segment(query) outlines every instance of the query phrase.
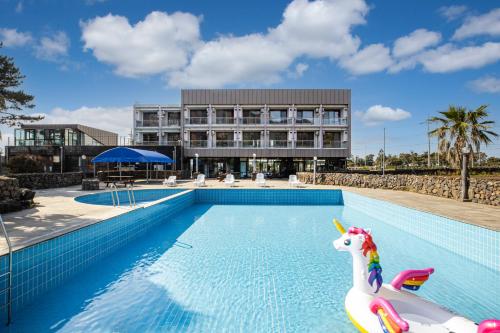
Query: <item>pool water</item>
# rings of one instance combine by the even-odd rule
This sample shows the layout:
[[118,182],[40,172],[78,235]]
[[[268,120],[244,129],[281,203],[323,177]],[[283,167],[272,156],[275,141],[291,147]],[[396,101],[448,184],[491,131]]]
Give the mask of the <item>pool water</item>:
[[[136,204],[144,204],[149,203],[181,192],[184,190],[178,189],[155,189],[141,190],[133,189]],[[113,205],[113,201],[111,191],[105,191],[92,194],[83,195],[75,198],[74,200],[81,203],[97,205],[106,205],[110,206]],[[129,199],[129,193],[125,190],[122,189],[117,191],[120,205],[129,205],[132,198]]]
[[348,254],[335,251],[331,242],[339,236],[331,222],[333,217],[339,217],[346,226],[353,225],[372,229],[374,240],[378,247],[386,283],[402,269],[435,267],[436,271],[418,293],[476,321],[500,316],[500,274],[394,228],[353,208],[341,206],[233,205],[195,204],[120,250],[101,260],[16,313],[9,332],[236,332],[356,332],[344,313],[344,297],[351,285],[351,259]]

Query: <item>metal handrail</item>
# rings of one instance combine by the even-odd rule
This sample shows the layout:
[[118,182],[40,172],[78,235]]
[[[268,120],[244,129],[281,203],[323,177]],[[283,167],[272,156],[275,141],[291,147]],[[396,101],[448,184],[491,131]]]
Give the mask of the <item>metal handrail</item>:
[[[118,190],[115,184],[111,184],[110,187],[111,193],[110,191],[113,204],[114,207],[119,206],[120,206],[120,202],[119,197]],[[116,202],[114,195],[116,192]]]
[[8,246],[9,256],[9,265],[8,272],[2,275],[3,276],[8,275],[9,277],[8,281],[7,288],[1,291],[7,291],[7,308],[8,310],[7,321],[6,325],[9,325],[11,323],[12,315],[12,245],[10,239],[6,230],[4,222],[2,217],[0,214],[0,224]]
[[129,206],[131,207],[136,206],[135,193],[134,195],[133,186],[134,185],[128,184],[126,186],[128,198],[129,200]]

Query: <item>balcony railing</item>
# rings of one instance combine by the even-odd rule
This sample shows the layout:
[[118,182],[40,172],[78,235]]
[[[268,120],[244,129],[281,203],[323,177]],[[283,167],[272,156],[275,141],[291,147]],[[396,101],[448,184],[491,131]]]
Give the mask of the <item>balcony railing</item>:
[[245,117],[241,118],[241,123],[245,125],[257,125],[262,123],[261,121],[261,117]]
[[208,122],[208,118],[206,117],[192,117],[188,119],[188,123],[191,124],[196,125],[200,125],[207,124]]
[[296,124],[314,124],[314,118],[310,117],[312,118],[297,118],[296,120]]
[[180,126],[180,120],[178,119],[168,119],[167,124],[169,126]]
[[261,147],[261,140],[243,140],[242,143],[242,147],[247,148],[257,148]]
[[270,118],[269,120],[269,124],[272,125],[285,125],[293,122],[291,118]]
[[334,141],[326,140],[328,141],[323,141],[323,148],[347,148],[347,143],[345,142],[338,141]]
[[235,121],[234,117],[216,117],[216,124],[234,124],[235,122]]
[[345,118],[323,118],[322,121],[323,125],[347,125],[347,119]]
[[15,145],[18,146],[60,146],[65,144],[65,141],[62,139],[32,139],[15,139]]
[[194,148],[203,148],[207,147],[208,140],[192,140],[188,142],[189,146],[189,147]]
[[272,148],[287,148],[288,146],[288,140],[270,140],[269,143],[269,147]]
[[299,148],[314,148],[314,140],[297,140],[296,143],[296,147]]
[[158,119],[145,119],[147,120],[143,120],[141,125],[139,126],[146,127],[158,127],[159,125],[159,123]]
[[165,142],[165,145],[170,146],[179,146],[181,145],[181,141],[179,140],[169,140]]
[[236,147],[237,147],[237,142],[233,140],[216,140],[215,145],[216,148]]
[[142,142],[138,142],[139,144],[146,145],[150,145],[154,146],[159,145],[159,141],[157,140],[145,140],[145,141],[143,140]]

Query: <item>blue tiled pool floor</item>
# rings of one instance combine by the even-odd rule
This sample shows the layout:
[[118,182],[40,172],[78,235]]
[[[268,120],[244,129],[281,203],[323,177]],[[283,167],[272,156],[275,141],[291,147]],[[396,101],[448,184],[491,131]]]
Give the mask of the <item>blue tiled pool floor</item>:
[[331,223],[333,216],[342,219],[345,224],[372,228],[387,282],[402,269],[435,266],[436,272],[422,290],[421,294],[476,320],[500,316],[500,284],[499,273],[401,231],[354,208],[341,206],[233,205],[195,204],[114,253],[102,259],[16,313],[10,332],[224,332],[355,332],[344,312],[344,297],[351,284],[351,259],[347,254],[336,252],[330,242],[339,236]]

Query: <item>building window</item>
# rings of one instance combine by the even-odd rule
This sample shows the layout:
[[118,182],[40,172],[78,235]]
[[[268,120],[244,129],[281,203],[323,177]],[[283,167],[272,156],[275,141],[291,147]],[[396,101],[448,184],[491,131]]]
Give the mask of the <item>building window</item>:
[[346,124],[346,120],[341,118],[340,116],[341,114],[340,110],[325,110],[323,116],[323,124],[328,125],[344,125]]
[[159,141],[157,133],[143,133],[143,144],[152,144],[157,145]]
[[260,138],[261,136],[260,131],[257,131],[253,132],[243,132],[243,139],[242,143],[243,147],[254,147],[256,148],[261,146],[261,142]]
[[245,109],[243,110],[243,114],[242,123],[250,125],[254,124],[260,124],[261,122],[261,112],[260,110],[250,109]]
[[169,112],[168,115],[168,126],[180,126],[180,113],[178,112]]
[[167,133],[167,145],[178,145],[179,143],[180,137],[180,133]]
[[303,124],[313,124],[314,122],[314,111],[310,110],[298,110],[297,113],[296,123]]
[[234,122],[234,110],[230,109],[216,109],[216,124],[233,124]]
[[195,110],[190,110],[190,118],[189,120],[190,124],[207,124],[207,110],[203,109],[193,109]]
[[207,135],[206,131],[202,131],[204,132],[190,132],[190,147],[207,147]]
[[326,148],[341,148],[341,132],[325,132],[323,135],[323,147]]
[[216,147],[234,147],[235,145],[234,136],[234,132],[217,132],[216,135]]
[[297,132],[297,136],[296,147],[299,148],[313,148],[314,146],[314,132]]
[[288,144],[288,139],[287,141],[288,136],[288,132],[284,131],[279,132],[275,131],[271,131],[270,133],[269,131],[269,146],[272,148],[287,148]]
[[287,124],[287,111],[283,110],[271,110],[269,113],[269,123],[272,124]]
[[141,126],[148,127],[155,127],[159,126],[158,116],[156,112],[144,112],[143,115],[143,125]]

